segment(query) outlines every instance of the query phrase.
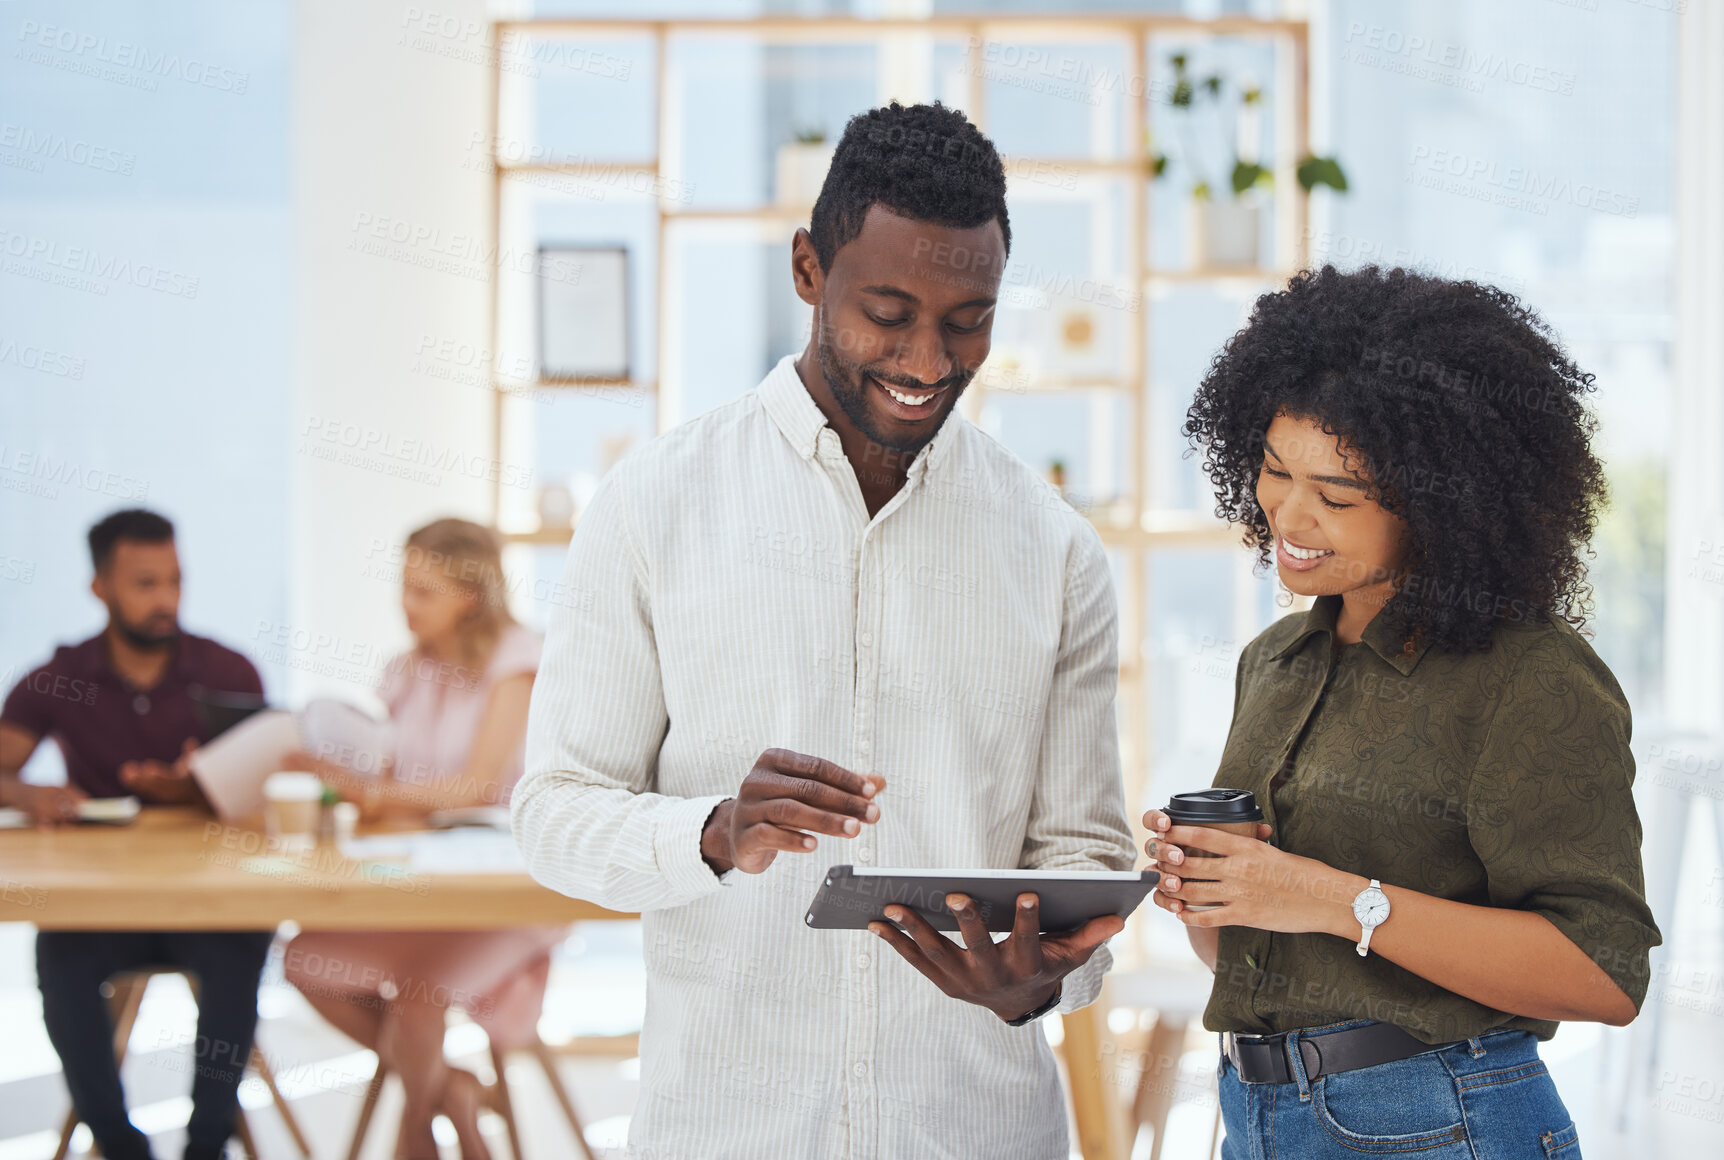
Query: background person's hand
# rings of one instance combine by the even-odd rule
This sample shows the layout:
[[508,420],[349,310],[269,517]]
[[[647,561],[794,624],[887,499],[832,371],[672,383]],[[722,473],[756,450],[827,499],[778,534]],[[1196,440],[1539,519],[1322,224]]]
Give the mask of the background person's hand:
[[119,769],[119,780],[131,792],[146,801],[162,804],[183,804],[201,801],[202,796],[191,774],[188,760],[198,747],[195,740],[185,739],[180,756],[172,764],[156,760],[127,761]]
[[73,785],[38,785],[18,783],[13,786],[8,803],[24,811],[36,827],[43,828],[77,821],[79,803],[87,799],[87,795]]
[[760,756],[734,798],[721,803],[709,816],[701,837],[701,854],[719,874],[736,867],[746,873],[762,873],[781,851],[807,853],[816,848],[815,833],[851,838],[880,817],[880,807],[872,800],[886,784],[879,774],[860,775],[824,759],[781,749],[769,749]]
[[[1179,882],[1185,860],[1184,851],[1163,836],[1172,827],[1171,819],[1164,811],[1152,809],[1143,814],[1142,824],[1152,835],[1145,843],[1144,850],[1150,861],[1146,869],[1155,870],[1162,874],[1164,884],[1171,878],[1173,883]],[[1177,916],[1185,907],[1184,901],[1163,891],[1160,884],[1151,897],[1157,906]],[[1265,823],[1259,823],[1257,835],[1258,840],[1267,842],[1273,831],[1272,827]]]
[[1039,897],[1032,892],[1018,895],[1011,935],[996,944],[969,895],[947,894],[946,905],[956,918],[965,944],[959,947],[913,909],[897,905],[887,907],[884,915],[899,927],[876,921],[868,926],[948,996],[987,1007],[1005,1022],[1018,1018],[1042,1006],[1054,993],[1065,976],[1086,962],[1104,941],[1123,930],[1124,920],[1116,915],[1101,916],[1070,933],[1042,935],[1039,923]]

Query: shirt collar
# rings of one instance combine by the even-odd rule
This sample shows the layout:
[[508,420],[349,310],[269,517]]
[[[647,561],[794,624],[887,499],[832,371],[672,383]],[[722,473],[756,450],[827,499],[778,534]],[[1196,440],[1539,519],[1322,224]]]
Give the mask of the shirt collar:
[[[802,458],[809,459],[815,455],[822,431],[830,428],[825,416],[812,398],[795,367],[796,355],[785,355],[770,371],[757,389],[763,405],[786,439]],[[915,478],[938,466],[948,455],[952,445],[960,437],[958,431],[969,422],[960,410],[954,410],[946,419],[932,441],[918,453],[909,468],[909,477]]]
[[[96,679],[107,679],[126,688],[132,687],[112,666],[105,630],[75,647],[87,675]],[[162,677],[150,691],[162,688],[172,677],[184,684],[193,683],[193,666],[186,643],[186,635],[182,629],[174,645],[174,656]]]
[[[1405,676],[1409,675],[1429,648],[1428,642],[1411,642],[1398,638],[1390,626],[1390,619],[1380,613],[1367,625],[1361,640],[1383,660]],[[1319,596],[1307,612],[1292,638],[1270,658],[1277,660],[1297,653],[1307,639],[1319,632],[1333,636],[1342,601],[1340,595]]]

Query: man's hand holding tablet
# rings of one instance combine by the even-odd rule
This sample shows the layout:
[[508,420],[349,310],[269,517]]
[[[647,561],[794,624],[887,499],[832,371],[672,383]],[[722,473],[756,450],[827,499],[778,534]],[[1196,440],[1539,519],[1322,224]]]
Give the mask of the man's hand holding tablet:
[[863,825],[877,822],[881,807],[872,800],[886,785],[879,774],[860,775],[824,759],[781,749],[765,750],[743,782],[736,797],[719,804],[706,821],[701,840],[701,854],[718,874],[734,868],[753,875],[765,871],[780,851],[808,853],[817,847],[813,833],[853,838]]
[[1038,895],[1028,892],[1018,895],[1012,932],[1003,942],[995,943],[969,895],[947,894],[946,903],[956,919],[964,941],[963,947],[946,938],[912,907],[889,905],[884,912],[891,923],[873,922],[868,926],[949,997],[985,1006],[1003,1020],[1011,1022],[1044,1007],[1058,995],[1062,978],[1084,964],[1104,941],[1123,930],[1124,918],[1111,914],[1092,919],[1077,930],[1062,934],[1041,934]]

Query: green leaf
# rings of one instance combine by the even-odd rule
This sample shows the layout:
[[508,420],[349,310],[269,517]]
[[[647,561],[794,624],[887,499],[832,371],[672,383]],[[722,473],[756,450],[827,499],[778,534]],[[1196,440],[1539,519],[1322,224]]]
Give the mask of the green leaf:
[[1187,66],[1187,56],[1182,53],[1175,53],[1170,56],[1170,62],[1177,72],[1183,72]]
[[1182,108],[1187,108],[1191,106],[1193,99],[1193,89],[1190,82],[1182,77],[1177,80],[1170,98],[1170,104],[1175,107]]
[[1261,99],[1262,95],[1262,91],[1260,87],[1253,87],[1245,90],[1242,94],[1242,102],[1246,105],[1256,105]]
[[1236,196],[1244,193],[1254,187],[1260,185],[1268,186],[1272,181],[1272,172],[1258,163],[1238,161],[1233,168],[1231,180],[1232,189]]
[[1170,160],[1166,154],[1157,152],[1154,156],[1152,164],[1152,178],[1159,178],[1164,175]]
[[1347,179],[1337,159],[1307,156],[1298,163],[1296,170],[1297,180],[1307,194],[1319,185],[1326,185],[1343,194],[1349,189]]
[[1222,86],[1222,77],[1218,74],[1214,74],[1205,79],[1202,86],[1207,90],[1212,97],[1218,96]]
[[1206,201],[1211,199],[1211,191],[1208,182],[1200,182],[1193,186],[1192,193],[1193,199]]

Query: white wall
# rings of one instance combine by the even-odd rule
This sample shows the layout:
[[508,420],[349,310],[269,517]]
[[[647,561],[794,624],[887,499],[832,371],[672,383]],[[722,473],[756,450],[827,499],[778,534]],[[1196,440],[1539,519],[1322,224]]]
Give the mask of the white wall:
[[296,696],[320,690],[349,693],[368,682],[383,656],[406,643],[391,557],[378,546],[394,546],[417,524],[449,513],[483,521],[490,518],[492,397],[482,381],[487,333],[491,180],[484,166],[491,88],[485,6],[475,0],[448,0],[435,5],[436,23],[413,22],[411,15],[433,6],[353,4],[344,0],[299,0],[293,31],[293,220],[296,325],[292,376],[290,614],[260,647],[285,658]]
[[[89,525],[117,508],[147,505],[176,521],[185,582],[181,619],[187,629],[249,652],[257,621],[280,619],[286,606],[288,365],[293,351],[290,289],[288,0],[232,5],[205,0],[146,6],[114,0],[75,4],[31,0],[0,7],[0,372],[0,696],[60,644],[86,638],[102,628],[106,613],[88,591],[90,572],[84,537]],[[58,752],[44,745],[31,772],[52,778]],[[265,666],[266,689],[280,696],[283,683]]]
[[1678,55],[1677,147],[1675,151],[1679,237],[1675,302],[1678,315],[1673,410],[1681,420],[1672,425],[1668,522],[1666,657],[1670,725],[1677,729],[1724,735],[1724,461],[1719,452],[1724,443],[1724,214],[1719,213],[1719,189],[1724,180],[1724,77],[1717,66],[1724,49],[1724,6],[1694,3],[1683,16]]

